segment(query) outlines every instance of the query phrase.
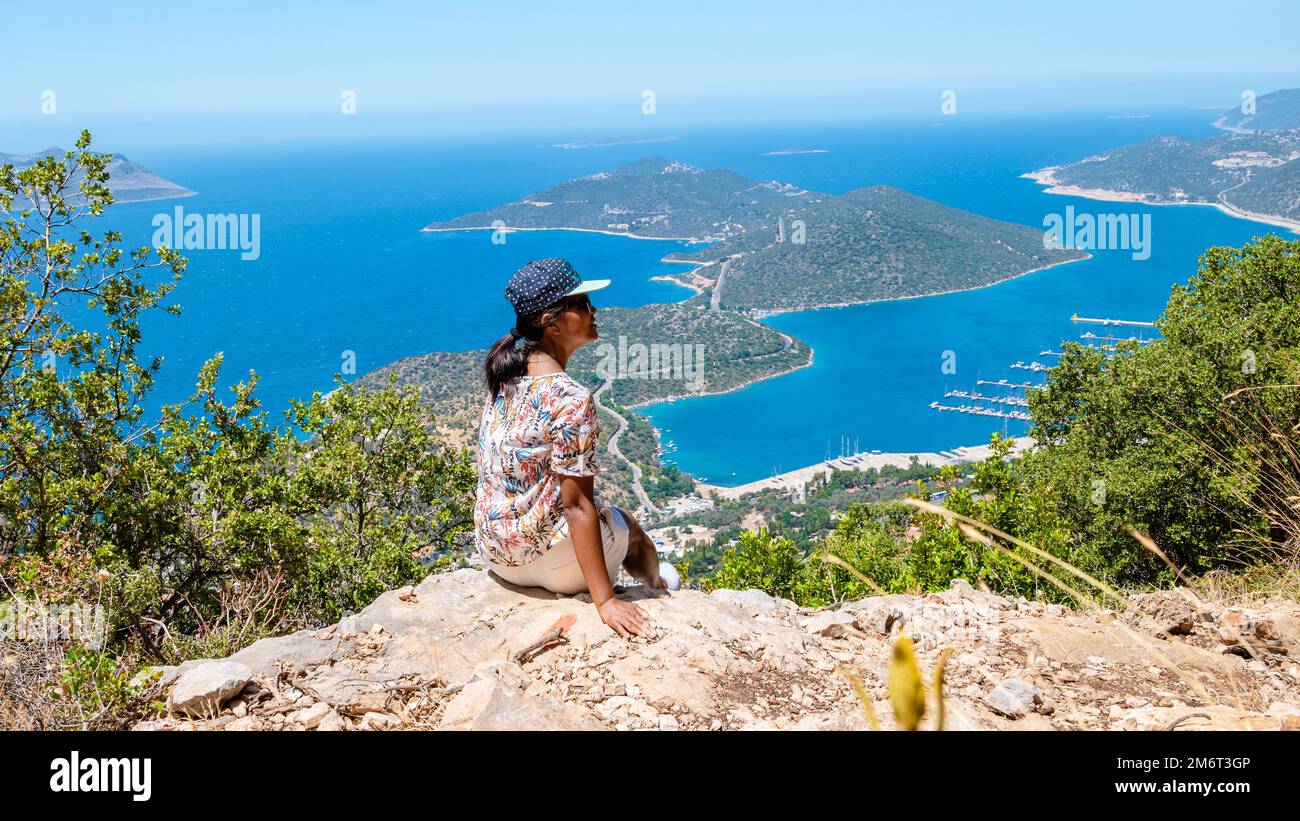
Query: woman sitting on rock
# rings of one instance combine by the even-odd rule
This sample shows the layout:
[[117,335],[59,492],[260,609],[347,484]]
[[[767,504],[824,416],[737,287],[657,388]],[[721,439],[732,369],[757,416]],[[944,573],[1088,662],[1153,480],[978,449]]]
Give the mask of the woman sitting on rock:
[[579,348],[597,339],[596,310],[586,293],[608,286],[609,280],[582,281],[566,259],[544,259],[528,263],[511,278],[505,292],[516,313],[515,327],[491,347],[484,365],[488,396],[483,409],[477,445],[478,480],[474,518],[476,548],[490,570],[509,583],[572,595],[588,590],[603,622],[623,636],[650,634],[654,628],[643,608],[616,597],[612,587],[620,566],[650,588],[666,588],[652,541],[628,512],[614,507],[597,508],[593,498],[597,459],[598,419],[592,393],[564,371],[569,357]]

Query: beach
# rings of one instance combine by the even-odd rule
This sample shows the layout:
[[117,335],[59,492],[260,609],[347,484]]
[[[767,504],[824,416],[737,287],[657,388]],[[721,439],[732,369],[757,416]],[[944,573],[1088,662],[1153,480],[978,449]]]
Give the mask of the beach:
[[[799,489],[818,475],[829,479],[833,470],[867,470],[873,468],[878,470],[887,466],[906,468],[910,466],[914,457],[922,465],[940,466],[981,461],[992,454],[991,446],[986,445],[958,447],[949,451],[913,453],[862,453],[828,460],[763,479],[732,487],[726,487],[699,482],[696,486],[697,492],[706,497],[735,500],[745,495],[765,490],[790,491]],[[1031,437],[1018,437],[1013,440],[1013,453],[1019,453],[1033,447],[1036,443]]]
[[1100,201],[1135,202],[1152,206],[1205,206],[1214,207],[1232,217],[1286,228],[1295,233],[1300,233],[1300,220],[1294,220],[1275,215],[1261,214],[1244,210],[1223,202],[1160,200],[1154,194],[1114,191],[1103,189],[1090,189],[1061,184],[1055,180],[1054,174],[1061,166],[1053,166],[1020,175],[1041,185],[1048,186],[1043,193],[1077,197]]
[[664,263],[691,265],[696,266],[689,271],[676,274],[657,275],[649,278],[653,281],[665,281],[689,289],[697,295],[704,293],[707,288],[714,286],[715,280],[696,273],[715,262],[700,262],[696,260],[683,260],[664,257],[660,261]]

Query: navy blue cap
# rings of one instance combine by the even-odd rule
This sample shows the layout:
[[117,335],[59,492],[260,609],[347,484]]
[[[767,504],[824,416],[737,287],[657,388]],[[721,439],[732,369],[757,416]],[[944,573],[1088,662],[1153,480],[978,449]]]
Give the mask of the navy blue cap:
[[592,280],[584,282],[566,258],[548,258],[529,262],[512,276],[505,290],[505,296],[519,315],[529,315],[540,311],[563,297],[601,289],[609,285],[611,280]]

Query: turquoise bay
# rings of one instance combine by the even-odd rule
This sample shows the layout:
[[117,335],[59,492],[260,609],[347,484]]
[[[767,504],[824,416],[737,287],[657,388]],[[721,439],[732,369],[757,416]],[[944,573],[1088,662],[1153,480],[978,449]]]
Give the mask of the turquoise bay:
[[[811,344],[814,365],[728,394],[653,405],[642,409],[663,432],[670,462],[718,484],[741,483],[838,455],[843,436],[862,450],[929,451],[984,442],[1003,420],[931,410],[947,389],[975,390],[977,378],[1040,382],[1042,376],[1008,367],[1015,361],[1053,361],[1038,354],[1089,328],[1070,324],[1070,314],[1154,320],[1173,286],[1194,274],[1198,254],[1213,244],[1239,244],[1274,229],[1200,207],[1153,207],[1052,196],[1020,174],[1165,132],[1194,138],[1211,133],[1208,111],[1154,112],[1150,119],[1107,119],[1103,113],[1023,120],[936,117],[935,121],[783,126],[680,132],[675,142],[562,151],[551,146],[604,134],[559,134],[470,142],[423,140],[146,151],[108,145],[200,194],[181,201],[114,206],[108,219],[134,245],[149,244],[152,217],[181,205],[188,213],[260,213],[262,256],[242,262],[237,252],[197,251],[175,295],[184,315],[151,318],[145,327],[147,352],[166,357],[150,408],[186,397],[202,360],[222,350],[227,384],[255,370],[262,378],[257,394],[275,419],[292,398],[328,389],[347,352],[355,353],[358,374],[405,356],[431,351],[483,348],[505,331],[513,320],[501,291],[510,273],[529,258],[567,256],[583,275],[616,280],[597,305],[634,305],[681,299],[686,291],[650,277],[684,269],[658,260],[680,244],[564,231],[512,233],[504,245],[492,245],[489,232],[420,233],[426,223],[501,204],[552,184],[656,153],[697,166],[718,167],[832,193],[883,183],[987,216],[1035,226],[1072,204],[1079,213],[1151,214],[1151,259],[1134,260],[1130,251],[1098,251],[1093,258],[964,293],[779,315],[764,322]],[[830,153],[762,156],[784,148],[823,148]],[[955,362],[955,374],[940,370],[946,351]],[[1009,422],[1007,432],[1023,433],[1023,423]]]

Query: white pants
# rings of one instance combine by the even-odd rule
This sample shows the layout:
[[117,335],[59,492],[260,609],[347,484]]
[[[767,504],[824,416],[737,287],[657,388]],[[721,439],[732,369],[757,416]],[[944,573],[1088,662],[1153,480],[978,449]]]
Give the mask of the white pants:
[[[522,587],[539,587],[558,593],[570,595],[588,591],[588,586],[580,566],[570,537],[566,537],[533,562],[523,566],[511,567],[488,563],[487,568],[507,582]],[[601,507],[598,512],[602,544],[607,571],[612,584],[617,579],[621,565],[628,553],[630,528],[617,508]]]

